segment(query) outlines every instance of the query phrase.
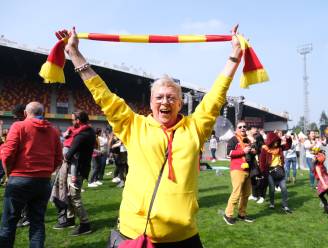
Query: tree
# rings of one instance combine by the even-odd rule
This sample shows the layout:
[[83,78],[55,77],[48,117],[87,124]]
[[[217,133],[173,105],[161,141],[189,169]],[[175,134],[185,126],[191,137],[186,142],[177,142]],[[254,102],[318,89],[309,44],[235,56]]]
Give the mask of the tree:
[[328,125],[328,118],[324,110],[323,110],[320,117],[319,121],[319,125],[321,126],[324,125]]
[[297,125],[292,128],[293,130],[293,132],[298,133],[301,131],[305,132],[304,131],[304,118],[305,117],[301,116],[297,124]]
[[308,127],[309,127],[309,130],[314,131],[318,131],[319,129],[316,123],[315,122],[311,122],[313,123],[310,123]]

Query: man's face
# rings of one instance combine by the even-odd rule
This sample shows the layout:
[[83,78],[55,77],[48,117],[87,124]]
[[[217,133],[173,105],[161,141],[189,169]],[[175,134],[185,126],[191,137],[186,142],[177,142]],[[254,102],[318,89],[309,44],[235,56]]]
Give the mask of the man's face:
[[74,114],[73,113],[71,117],[72,119],[72,123],[75,128],[78,128],[79,126],[79,120],[77,119],[76,118]]
[[236,130],[236,134],[238,134],[240,136],[246,136],[246,124],[245,122],[241,122],[237,124]]
[[150,105],[154,119],[166,127],[170,127],[176,124],[177,117],[182,105],[182,104],[177,91],[178,90],[173,87],[161,86],[154,89],[152,93]]
[[254,127],[253,126],[250,130],[251,135],[254,136],[258,134],[258,128]]

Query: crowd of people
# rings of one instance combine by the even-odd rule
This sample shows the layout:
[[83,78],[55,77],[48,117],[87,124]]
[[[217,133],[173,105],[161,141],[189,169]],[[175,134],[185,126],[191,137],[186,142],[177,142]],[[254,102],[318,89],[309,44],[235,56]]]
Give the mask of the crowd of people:
[[[232,50],[224,68],[211,89],[205,96],[191,115],[185,116],[179,113],[182,107],[182,87],[167,75],[157,80],[152,84],[150,100],[151,114],[147,116],[138,114],[121,98],[109,90],[105,82],[91,67],[79,50],[77,37],[74,27],[70,33],[65,29],[55,33],[59,39],[67,39],[65,50],[94,100],[106,117],[112,129],[95,129],[90,125],[88,112],[84,110],[75,111],[71,117],[72,125],[62,133],[44,118],[45,108],[41,103],[33,101],[24,106],[23,113],[8,130],[2,130],[0,155],[2,164],[0,172],[5,187],[0,233],[0,247],[9,248],[14,246],[17,224],[23,215],[28,218],[30,247],[44,247],[46,233],[44,221],[48,200],[53,202],[57,210],[57,222],[53,228],[58,229],[75,227],[70,235],[75,236],[92,233],[92,223],[82,199],[83,182],[87,180],[87,186],[91,188],[102,186],[106,165],[111,159],[116,167],[112,176],[117,186],[123,188],[122,199],[119,212],[119,225],[116,237],[111,236],[109,243],[143,240],[154,248],[203,248],[196,222],[196,214],[199,208],[197,200],[200,151],[209,138],[212,162],[216,162],[217,139],[211,130],[220,111],[226,100],[226,94],[241,59],[242,51],[237,36],[237,27],[233,27]],[[328,203],[325,197],[328,191],[328,175],[324,165],[325,155],[320,148],[327,143],[326,139],[321,140],[311,131],[306,139],[302,140],[292,133],[284,134],[280,131],[265,133],[261,132],[255,127],[248,128],[245,121],[239,120],[236,126],[235,135],[228,141],[227,155],[230,159],[230,173],[232,189],[223,218],[227,224],[232,225],[238,220],[251,223],[255,221],[247,213],[248,199],[255,199],[259,204],[263,203],[269,187],[269,209],[276,209],[275,193],[279,187],[282,195],[282,210],[289,215],[292,211],[288,204],[287,182],[296,183],[298,156],[298,148],[302,143],[306,151],[306,160],[310,173],[310,186],[318,189],[318,195],[328,214]],[[233,214],[238,207],[237,219]]]
[[[304,149],[304,162],[307,166],[309,171],[309,184],[312,189],[316,189],[323,205],[326,213],[328,213],[325,195],[328,190],[327,171],[324,165],[325,159],[325,151],[324,147],[327,146],[328,132],[328,127],[321,137],[314,131],[309,131],[308,136],[298,135],[289,131],[284,134],[279,130],[275,130],[267,133],[259,131],[257,127],[248,127],[242,119],[237,124],[234,136],[228,141],[227,148],[227,155],[230,159],[230,171],[232,190],[223,218],[225,222],[229,225],[235,224],[237,219],[248,222],[253,222],[254,220],[246,215],[246,211],[248,200],[255,200],[258,204],[262,204],[266,195],[267,188],[269,188],[269,209],[275,209],[275,192],[281,192],[282,200],[282,211],[288,214],[292,213],[291,209],[288,205],[288,198],[287,183],[296,184],[297,168],[301,168],[300,150]],[[234,209],[238,204],[238,214],[236,219],[234,216]]]

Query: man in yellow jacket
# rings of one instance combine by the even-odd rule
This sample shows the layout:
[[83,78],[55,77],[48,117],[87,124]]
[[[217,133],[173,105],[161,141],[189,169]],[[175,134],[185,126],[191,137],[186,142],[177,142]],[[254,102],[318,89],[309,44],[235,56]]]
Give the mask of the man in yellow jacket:
[[[164,161],[166,149],[168,152],[168,157],[152,211],[148,228],[146,232],[156,247],[193,247],[198,248],[202,247],[196,224],[196,213],[198,209],[197,197],[198,187],[198,174],[199,152],[204,143],[211,133],[213,126],[222,106],[226,100],[226,94],[239,63],[242,53],[238,39],[234,36],[232,42],[232,52],[221,75],[217,79],[211,89],[205,96],[192,115],[186,116],[179,114],[182,104],[182,98],[181,87],[167,76],[155,81],[152,87],[150,103],[152,113],[146,117],[135,113],[131,109],[123,100],[109,90],[106,84],[92,69],[78,49],[78,41],[74,27],[70,34],[65,30],[57,32],[57,38],[69,38],[65,49],[85,84],[104,113],[114,132],[124,144],[128,151],[129,171],[127,176],[120,209],[120,232],[127,237],[134,239],[143,233],[146,223],[149,204],[161,166]],[[232,33],[236,33],[238,27],[234,27]]]

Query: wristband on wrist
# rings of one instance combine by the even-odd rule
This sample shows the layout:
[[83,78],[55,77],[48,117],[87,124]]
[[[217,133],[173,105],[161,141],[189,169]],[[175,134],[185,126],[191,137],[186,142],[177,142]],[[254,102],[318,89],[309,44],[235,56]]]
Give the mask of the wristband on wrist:
[[239,63],[240,61],[240,59],[236,57],[229,56],[229,60],[230,60],[235,63]]
[[80,66],[74,68],[74,71],[77,73],[84,71],[90,67],[90,64],[87,62],[85,63]]

